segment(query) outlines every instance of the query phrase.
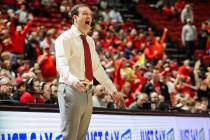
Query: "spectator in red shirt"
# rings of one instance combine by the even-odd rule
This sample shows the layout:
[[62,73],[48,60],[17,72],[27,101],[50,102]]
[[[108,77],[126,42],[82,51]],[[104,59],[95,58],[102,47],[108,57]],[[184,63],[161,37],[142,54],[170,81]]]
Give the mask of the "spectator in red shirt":
[[27,91],[29,92],[24,92],[20,98],[20,103],[44,103],[44,101],[42,97],[39,95],[41,95],[40,90],[40,83],[37,79],[33,78],[29,79],[29,80],[27,84]]
[[50,48],[51,47],[47,46],[44,48],[44,52],[42,56],[41,54],[38,58],[38,63],[40,67],[44,80],[49,81],[50,81],[56,78],[57,74],[56,67],[56,62],[55,57],[52,53],[51,55]]
[[144,33],[139,33],[138,37],[137,35],[136,38],[134,40],[134,46],[135,48],[143,50],[145,48],[147,41]]
[[139,91],[137,92],[141,91],[142,87],[143,84],[147,82],[147,80],[144,76],[144,74],[147,70],[145,67],[137,64],[137,65],[134,66],[134,73],[135,79],[133,83],[134,83],[134,89],[133,87],[134,91]]
[[174,6],[171,6],[170,9],[167,10],[169,10],[167,15],[168,19],[168,20],[177,19],[178,21],[179,17],[179,14],[177,10]]
[[126,59],[124,58],[122,58],[118,60],[115,62],[115,77],[114,75],[115,79],[114,77],[114,83],[118,90],[121,90],[122,88],[123,83],[124,85],[124,80],[122,76],[121,75],[121,70],[124,66]]
[[178,74],[176,81],[174,85],[175,85],[175,89],[178,91],[176,92],[182,96],[190,96],[192,99],[195,95],[195,93],[194,88],[191,84],[189,80],[188,81],[184,78],[179,75]]
[[10,51],[15,53],[22,54],[24,53],[24,43],[26,35],[26,34],[28,31],[30,27],[32,20],[28,21],[23,30],[22,28],[23,27],[19,25],[15,28],[17,29],[15,29],[14,19],[11,20],[10,28],[10,32],[12,45],[12,49]]
[[132,94],[132,86],[131,82],[127,81],[126,81],[123,86],[121,92],[121,94],[124,98],[125,106],[127,109],[130,105],[131,104],[135,101],[135,96],[133,92]]
[[183,65],[180,67],[179,66],[178,73],[182,78],[188,78],[189,79],[190,78],[190,74],[192,71],[192,67],[190,65],[190,61],[189,60],[185,60]]
[[[152,44],[148,45],[149,46],[145,47],[144,52],[145,55],[147,60],[148,60],[148,62],[153,64],[154,62],[155,56],[154,51],[151,45]],[[148,44],[149,44],[149,43],[148,42]]]
[[181,13],[181,12],[184,8],[186,3],[185,2],[184,0],[177,0],[175,4],[175,7],[178,12]]
[[168,29],[166,28],[165,27],[161,38],[157,37],[155,38],[152,32],[151,27],[149,30],[149,34],[152,41],[153,46],[154,58],[157,59],[162,59],[164,54],[164,45]]

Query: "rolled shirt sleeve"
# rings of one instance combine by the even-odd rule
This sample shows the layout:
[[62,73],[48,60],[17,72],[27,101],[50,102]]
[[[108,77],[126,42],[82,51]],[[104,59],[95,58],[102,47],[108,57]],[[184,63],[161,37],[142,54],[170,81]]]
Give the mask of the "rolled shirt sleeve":
[[110,79],[106,72],[105,71],[101,64],[100,59],[96,51],[91,52],[94,54],[92,55],[94,60],[95,65],[94,63],[95,68],[94,66],[93,70],[93,74],[96,80],[106,88],[109,92],[111,94],[115,92],[117,92],[117,90],[113,83]]

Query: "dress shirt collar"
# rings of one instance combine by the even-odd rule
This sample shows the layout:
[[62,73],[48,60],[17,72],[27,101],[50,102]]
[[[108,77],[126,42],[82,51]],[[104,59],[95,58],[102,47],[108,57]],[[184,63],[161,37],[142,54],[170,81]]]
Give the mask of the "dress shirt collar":
[[76,36],[85,35],[87,35],[82,33],[81,33],[75,25],[72,25],[71,27],[73,31]]

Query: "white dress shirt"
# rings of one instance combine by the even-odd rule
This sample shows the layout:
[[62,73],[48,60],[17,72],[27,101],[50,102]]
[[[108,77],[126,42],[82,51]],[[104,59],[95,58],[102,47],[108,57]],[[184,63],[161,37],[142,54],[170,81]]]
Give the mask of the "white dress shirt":
[[194,21],[194,17],[193,12],[192,10],[188,10],[185,8],[184,8],[181,13],[181,21],[182,23],[186,23],[187,19],[189,19],[193,22]]
[[189,25],[187,24],[183,26],[181,36],[182,42],[187,41],[195,41],[197,38],[197,34],[196,27],[193,25]]
[[[73,81],[84,80],[86,80],[85,75],[84,53],[83,44],[82,40],[80,36],[82,34],[77,28],[75,25],[72,25],[70,29],[61,34],[56,40],[55,43],[56,63],[57,70],[60,76],[59,81],[69,85],[72,85]],[[117,91],[115,87],[110,79],[107,75],[102,66],[98,55],[95,49],[95,43],[93,39],[89,36],[88,37],[88,34],[86,38],[90,48],[92,64],[93,74],[97,81],[98,81],[111,93],[115,92]]]

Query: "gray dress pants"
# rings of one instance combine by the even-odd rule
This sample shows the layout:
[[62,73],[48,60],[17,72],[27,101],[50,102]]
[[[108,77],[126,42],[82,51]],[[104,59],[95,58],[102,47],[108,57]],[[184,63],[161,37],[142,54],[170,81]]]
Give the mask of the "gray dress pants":
[[61,83],[58,88],[58,97],[59,107],[61,119],[61,131],[63,136],[63,140],[85,140],[86,135],[89,125],[92,113],[92,90],[89,90],[83,93],[80,92],[75,89],[71,86]]

